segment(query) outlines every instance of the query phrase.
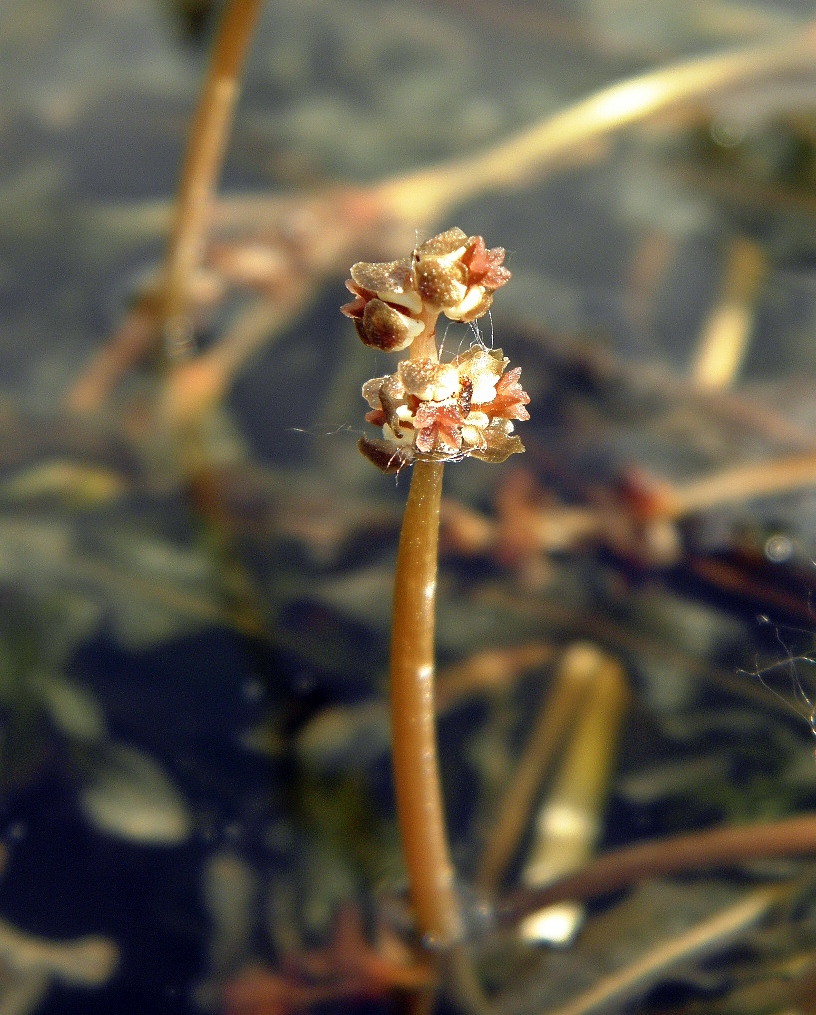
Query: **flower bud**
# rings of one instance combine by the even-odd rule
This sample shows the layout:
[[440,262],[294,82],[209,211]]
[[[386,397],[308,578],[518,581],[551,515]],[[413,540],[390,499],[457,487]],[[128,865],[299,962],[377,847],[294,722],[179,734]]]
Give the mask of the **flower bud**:
[[424,324],[399,311],[377,297],[366,302],[362,317],[354,320],[357,333],[365,345],[388,352],[403,350],[424,330]]

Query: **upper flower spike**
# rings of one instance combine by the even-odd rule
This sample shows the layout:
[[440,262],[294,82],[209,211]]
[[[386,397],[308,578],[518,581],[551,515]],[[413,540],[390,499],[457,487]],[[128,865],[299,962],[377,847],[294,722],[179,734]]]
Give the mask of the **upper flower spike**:
[[417,246],[410,257],[391,262],[375,263],[359,262],[351,267],[351,278],[345,284],[355,299],[341,308],[342,313],[353,319],[359,336],[366,345],[386,351],[399,351],[409,346],[427,327],[427,322],[442,313],[450,319],[465,322],[474,321],[486,313],[492,302],[492,293],[510,279],[510,271],[502,266],[505,255],[504,248],[487,249],[481,236],[468,236],[455,226]]
[[507,371],[508,361],[499,349],[488,349],[479,341],[447,363],[439,362],[433,339],[436,319],[442,313],[452,320],[470,322],[483,315],[491,305],[493,292],[508,281],[511,273],[503,266],[504,248],[487,249],[482,236],[469,237],[461,230],[453,227],[418,246],[410,257],[391,262],[354,264],[347,286],[355,298],[341,310],[353,320],[363,343],[389,352],[404,349],[427,330],[427,340],[413,348],[411,358],[400,361],[395,373],[367,381],[362,392],[370,407],[365,420],[382,428],[382,439],[363,438],[357,443],[361,452],[385,472],[394,472],[415,460],[454,461],[470,456],[498,463],[525,448],[513,431],[513,420],[527,420],[529,397],[520,385],[520,367]]

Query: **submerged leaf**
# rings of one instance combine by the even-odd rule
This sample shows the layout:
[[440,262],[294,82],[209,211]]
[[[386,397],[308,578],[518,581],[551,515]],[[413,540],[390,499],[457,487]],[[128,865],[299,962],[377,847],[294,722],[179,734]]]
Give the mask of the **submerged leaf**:
[[157,763],[136,749],[113,743],[107,748],[91,781],[83,790],[80,797],[81,808],[88,819],[96,828],[110,835],[147,845],[176,846],[187,840],[192,830],[192,817],[184,799]]

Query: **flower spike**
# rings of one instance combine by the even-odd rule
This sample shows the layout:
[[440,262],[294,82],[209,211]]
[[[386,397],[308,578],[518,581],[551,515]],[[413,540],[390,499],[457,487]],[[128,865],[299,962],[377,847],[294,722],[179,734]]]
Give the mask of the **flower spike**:
[[513,430],[513,420],[527,420],[529,397],[520,385],[520,367],[505,373],[509,361],[500,350],[488,350],[480,341],[448,363],[439,363],[434,337],[436,322],[441,313],[453,321],[472,322],[485,314],[491,305],[494,291],[509,281],[510,273],[503,265],[505,248],[487,248],[482,236],[467,236],[461,229],[451,228],[418,245],[407,259],[378,263],[360,262],[352,266],[346,286],[355,298],[340,310],[353,320],[363,344],[385,351],[402,351],[416,342],[409,359],[402,361],[394,374],[366,381],[362,392],[371,409],[365,420],[382,428],[382,439],[361,438],[357,445],[363,454],[385,472],[394,472],[416,460],[455,461],[471,456],[492,462],[503,462],[509,455],[525,450]]

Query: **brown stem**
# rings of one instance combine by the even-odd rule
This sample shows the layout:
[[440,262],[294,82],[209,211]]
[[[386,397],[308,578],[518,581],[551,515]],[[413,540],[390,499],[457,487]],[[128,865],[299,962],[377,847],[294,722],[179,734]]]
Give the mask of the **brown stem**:
[[211,59],[191,126],[178,191],[173,206],[171,227],[163,265],[161,287],[157,300],[153,294],[143,297],[112,338],[97,354],[66,396],[66,405],[71,411],[90,412],[97,410],[122,374],[148,354],[155,345],[157,334],[185,331],[182,316],[187,308],[193,276],[199,264],[211,213],[216,182],[225,152],[229,128],[239,90],[240,71],[263,0],[228,0],[215,37]]
[[228,0],[217,33],[211,59],[192,124],[174,212],[174,218],[164,265],[164,295],[163,324],[184,311],[191,277],[199,262],[217,177],[223,160],[230,123],[238,94],[240,73],[262,0]]
[[460,932],[460,919],[452,866],[449,858],[437,761],[434,698],[434,640],[438,534],[443,471],[443,463],[420,461],[415,462],[399,541],[395,579],[390,670],[393,765],[399,827],[418,929],[426,940],[444,948],[456,940]]
[[723,864],[733,864],[748,860],[807,854],[816,851],[816,812],[778,821],[735,827],[717,828],[702,832],[685,834],[655,842],[649,842],[607,853],[575,874],[541,889],[517,891],[500,906],[498,917],[500,923],[512,925],[525,916],[555,902],[583,899],[617,890],[637,881],[687,870],[697,872],[702,868]]

